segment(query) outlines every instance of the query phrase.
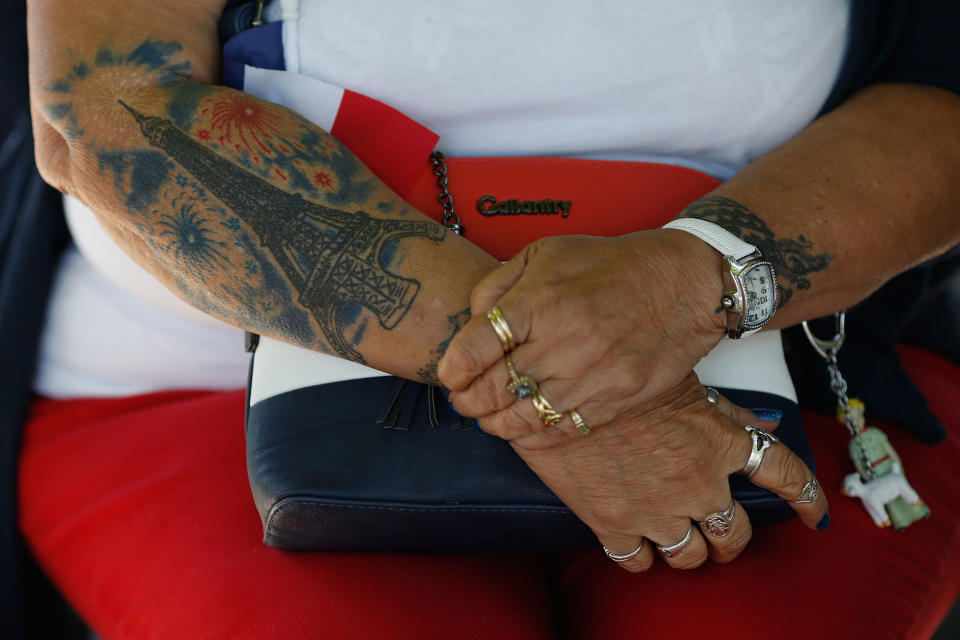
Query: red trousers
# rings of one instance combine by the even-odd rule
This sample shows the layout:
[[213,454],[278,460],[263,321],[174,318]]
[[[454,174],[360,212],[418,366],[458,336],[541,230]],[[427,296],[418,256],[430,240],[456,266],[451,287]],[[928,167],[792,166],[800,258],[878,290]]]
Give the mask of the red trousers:
[[692,572],[673,571],[661,563],[645,574],[626,574],[596,549],[559,554],[458,555],[286,553],[261,545],[261,525],[247,485],[243,445],[243,393],[173,392],[121,399],[36,402],[25,435],[20,476],[21,526],[37,558],[74,607],[105,640],[160,638],[497,638],[774,638],[925,638],[931,634],[958,594],[960,579],[960,369],[921,350],[905,350],[906,364],[951,435],[937,447],[922,446],[893,425],[882,425],[902,458],[911,483],[932,509],[933,516],[901,533],[876,527],[856,500],[839,495],[838,486],[850,466],[845,429],[830,416],[803,415],[818,461],[818,475],[830,497],[832,526],[825,532],[808,531],[798,520],[755,527],[754,539],[741,557],[727,566],[710,563]]

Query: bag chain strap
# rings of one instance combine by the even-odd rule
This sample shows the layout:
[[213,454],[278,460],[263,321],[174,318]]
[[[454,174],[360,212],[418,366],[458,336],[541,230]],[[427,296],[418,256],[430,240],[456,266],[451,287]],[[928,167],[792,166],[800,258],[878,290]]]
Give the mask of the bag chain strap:
[[438,200],[443,208],[443,213],[441,223],[450,230],[459,235],[463,235],[464,228],[459,217],[455,211],[453,197],[448,188],[448,181],[447,168],[444,156],[442,152],[436,151],[431,154],[430,158],[433,164],[433,172],[437,179],[436,184],[440,192]]

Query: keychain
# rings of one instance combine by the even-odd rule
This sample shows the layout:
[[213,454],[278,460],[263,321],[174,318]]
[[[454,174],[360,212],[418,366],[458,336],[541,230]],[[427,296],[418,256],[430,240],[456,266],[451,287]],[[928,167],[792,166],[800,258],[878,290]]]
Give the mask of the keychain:
[[880,429],[866,425],[865,404],[856,398],[848,398],[846,381],[839,370],[837,354],[845,339],[845,311],[835,314],[836,333],[831,340],[822,340],[814,336],[806,321],[802,323],[804,332],[816,351],[826,361],[831,388],[837,399],[837,419],[845,425],[851,436],[849,452],[856,471],[844,477],[842,492],[846,495],[859,498],[876,525],[880,527],[892,526],[901,531],[917,520],[929,517],[930,510],[907,481],[899,457],[886,436]]

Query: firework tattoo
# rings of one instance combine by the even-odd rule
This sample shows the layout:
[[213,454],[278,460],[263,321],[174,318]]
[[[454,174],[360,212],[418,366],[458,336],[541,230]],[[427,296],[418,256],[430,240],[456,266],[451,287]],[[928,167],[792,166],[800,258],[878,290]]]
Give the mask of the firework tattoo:
[[[143,113],[121,100],[117,101],[142,134],[145,144],[136,149],[102,148],[95,151],[100,171],[111,178],[141,235],[162,262],[172,267],[179,290],[197,307],[253,329],[269,327],[297,343],[362,363],[366,361],[358,347],[372,317],[387,331],[396,328],[412,306],[422,284],[392,272],[405,258],[404,237],[420,237],[439,244],[446,238],[446,228],[381,204],[373,205],[381,215],[389,211],[391,219],[375,217],[357,207],[369,202],[377,186],[353,155],[332,138],[295,113],[233,91],[181,82],[190,64],[176,61],[179,44],[147,40],[129,52],[101,49],[93,61],[76,63],[70,73],[47,88],[59,98],[47,107],[47,114],[64,125],[70,139],[81,140],[85,132],[73,109],[72,98],[99,72],[125,65],[152,76],[170,97],[164,113]],[[470,313],[459,312],[449,317],[449,334],[417,373],[425,382],[436,383],[436,362]]]

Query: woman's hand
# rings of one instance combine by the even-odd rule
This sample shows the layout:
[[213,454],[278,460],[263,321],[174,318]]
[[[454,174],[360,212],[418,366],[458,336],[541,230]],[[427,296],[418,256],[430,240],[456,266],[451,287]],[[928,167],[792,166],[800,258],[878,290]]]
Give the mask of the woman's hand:
[[[536,380],[544,397],[562,414],[576,408],[591,427],[612,422],[640,403],[644,403],[677,385],[724,335],[726,316],[719,306],[723,285],[720,253],[702,241],[681,231],[654,230],[613,238],[566,236],[546,238],[534,243],[478,283],[471,296],[472,319],[453,340],[439,364],[439,378],[453,393],[450,400],[461,414],[477,417],[484,430],[509,440],[544,429],[531,402],[519,400],[506,389],[511,378],[503,358],[503,348],[485,313],[496,304],[501,310],[518,345],[511,355],[515,370]],[[566,417],[560,427],[572,428],[572,422]]]
[[[680,541],[692,525],[690,540],[666,560],[674,568],[694,568],[710,557],[719,562],[731,561],[742,551],[752,536],[748,514],[737,503],[728,534],[720,538],[704,533],[690,520],[699,521],[712,514],[726,511],[733,502],[727,476],[744,468],[753,445],[744,426],[751,425],[773,431],[778,423],[758,419],[754,414],[721,398],[716,406],[709,404],[694,374],[690,374],[678,386],[585,437],[562,439],[546,448],[542,440],[549,431],[513,440],[513,448],[563,502],[596,533],[601,543],[613,554],[628,554],[646,540],[641,551],[621,565],[633,573],[646,570],[653,563],[653,543],[666,546]],[[814,476],[803,462],[781,442],[768,447],[752,479],[756,485],[772,490],[786,500],[797,499]],[[815,502],[792,504],[806,526],[815,529],[827,512],[827,501],[821,490]]]

